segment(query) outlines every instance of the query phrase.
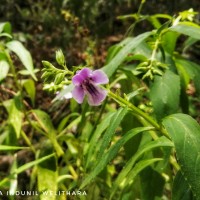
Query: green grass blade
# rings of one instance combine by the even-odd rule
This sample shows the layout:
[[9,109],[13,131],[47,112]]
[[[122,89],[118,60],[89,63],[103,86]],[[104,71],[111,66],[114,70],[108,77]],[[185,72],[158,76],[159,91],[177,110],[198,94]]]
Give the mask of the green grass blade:
[[47,156],[45,156],[41,158],[25,164],[20,167],[13,172],[16,174],[18,174],[30,168],[43,162],[46,160],[47,160],[52,157],[56,155],[54,154],[54,153]]
[[136,135],[144,131],[147,131],[153,129],[150,127],[139,127],[141,128],[136,128],[129,131],[120,139],[109,149],[103,157],[104,158],[100,159],[97,165],[89,175],[83,182],[81,185],[81,188],[85,187],[88,184],[102,171],[111,160],[115,157],[122,146],[129,140]]

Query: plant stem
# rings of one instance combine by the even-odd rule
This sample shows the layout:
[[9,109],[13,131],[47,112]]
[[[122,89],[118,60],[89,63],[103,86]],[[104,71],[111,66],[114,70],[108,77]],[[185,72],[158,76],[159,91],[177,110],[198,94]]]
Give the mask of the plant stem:
[[36,151],[34,147],[29,139],[26,135],[24,131],[22,130],[21,129],[21,134],[25,141],[34,153],[36,153]]
[[72,175],[75,181],[76,180],[78,179],[78,176],[75,170],[72,165],[68,165],[68,168]]
[[108,95],[112,98],[117,102],[123,106],[127,106],[135,115],[139,115],[140,116],[146,120],[148,122],[154,127],[155,127],[155,129],[160,131],[163,135],[170,139],[166,131],[151,117],[135,106],[131,103],[125,99],[117,95],[110,91],[109,90]]
[[146,0],[141,0],[141,2],[137,13],[138,19],[140,17],[143,6],[145,4]]
[[152,63],[155,59],[156,54],[160,41],[159,35],[155,42],[154,48],[150,59]]
[[6,56],[11,69],[13,75],[14,81],[17,87],[17,90],[18,88],[20,92],[21,90],[21,86],[18,81],[17,76],[16,69],[15,71],[15,66],[14,66],[11,58],[8,52],[6,50],[5,52]]

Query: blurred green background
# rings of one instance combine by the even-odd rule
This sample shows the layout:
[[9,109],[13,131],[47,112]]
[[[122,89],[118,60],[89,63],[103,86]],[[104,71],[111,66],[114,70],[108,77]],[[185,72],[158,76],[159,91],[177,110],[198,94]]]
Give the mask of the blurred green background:
[[[134,21],[129,19],[125,20],[118,19],[118,16],[136,13],[140,4],[140,0],[65,0],[23,0],[1,0],[0,11],[0,22],[9,21],[12,25],[13,31],[18,39],[25,43],[34,58],[34,61],[37,67],[41,67],[41,60],[44,59],[51,60],[54,55],[55,49],[62,48],[66,55],[69,65],[74,65],[79,64],[86,59],[85,52],[90,51],[95,55],[94,66],[101,67],[104,61],[107,47],[119,41],[125,35],[126,31]],[[147,0],[142,9],[142,14],[146,15],[151,14],[160,13],[174,15],[179,13],[177,12],[193,8],[197,12],[200,8],[200,1],[194,0],[176,0],[172,1],[160,0]],[[135,33],[145,29],[152,28],[147,22],[144,22],[139,25],[135,31]]]

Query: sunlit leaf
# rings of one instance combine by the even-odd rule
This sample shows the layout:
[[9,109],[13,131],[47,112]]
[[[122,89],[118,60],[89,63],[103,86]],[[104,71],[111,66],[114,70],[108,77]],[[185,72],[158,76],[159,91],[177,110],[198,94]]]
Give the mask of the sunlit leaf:
[[200,26],[199,26],[196,24],[189,22],[180,22],[180,23],[176,25],[169,28],[169,30],[170,30],[186,35],[196,39],[200,40]]
[[6,33],[0,33],[0,37],[7,37],[11,39],[12,39],[12,36],[10,34]]
[[9,34],[10,36],[11,32],[11,24],[8,22],[2,22],[4,23],[0,23],[0,33],[4,32],[5,33]]
[[[56,157],[54,156],[47,160],[46,160],[38,165],[37,168],[38,187],[38,189],[40,193],[40,199],[43,200],[55,200],[56,198],[57,184],[57,179],[58,173],[56,167],[56,162],[57,164]],[[43,150],[48,152],[49,150],[45,149],[46,150]],[[46,154],[45,152],[42,153]]]
[[24,46],[21,42],[15,40],[11,40],[13,41],[7,43],[6,46],[17,55],[25,67],[29,72],[32,77],[36,80],[37,80],[37,79],[34,73],[34,68],[32,58],[30,53],[29,52]]
[[7,110],[9,115],[8,120],[9,123],[13,128],[15,132],[17,138],[21,137],[20,136],[20,133],[22,125],[22,120],[24,115],[23,112],[23,105],[22,100],[20,95],[19,94],[15,96],[14,99],[9,100],[8,102],[4,102],[4,106],[5,106]]
[[9,70],[9,65],[6,61],[2,60],[0,62],[0,81],[1,81],[6,78],[7,75]]
[[26,91],[30,97],[31,99],[32,104],[34,107],[35,101],[36,90],[34,81],[31,79],[27,79],[29,80],[25,80],[23,83],[23,85]]
[[37,168],[38,172],[38,187],[40,194],[40,199],[43,200],[55,200],[56,198],[57,185],[56,183],[57,177],[57,173],[51,170],[45,168],[39,167]]

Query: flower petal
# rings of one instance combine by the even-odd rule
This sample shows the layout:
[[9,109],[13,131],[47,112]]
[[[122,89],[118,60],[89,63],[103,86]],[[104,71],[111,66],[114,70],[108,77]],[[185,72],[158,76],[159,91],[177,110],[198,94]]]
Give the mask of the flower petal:
[[90,93],[87,91],[86,91],[88,99],[87,98],[89,105],[93,106],[97,106],[101,104],[104,99],[106,98],[107,92],[107,91],[99,87],[95,86],[94,86],[96,90],[96,92],[94,93]]
[[76,74],[72,79],[73,84],[77,86],[82,84],[83,81],[89,77],[92,72],[92,70],[88,68],[83,68],[83,69],[79,71],[78,70]]
[[91,76],[90,76],[95,84],[105,84],[109,82],[109,80],[106,74],[101,70],[97,70],[93,71]]
[[92,72],[92,70],[88,68],[83,68],[82,70],[78,71],[79,76],[80,75],[85,79],[89,77]]
[[72,95],[75,100],[80,104],[83,102],[85,94],[84,95],[84,91],[82,87],[80,86],[75,86],[72,92]]
[[72,83],[76,86],[77,86],[81,85],[84,80],[84,78],[80,75],[79,74],[75,75],[72,79]]

